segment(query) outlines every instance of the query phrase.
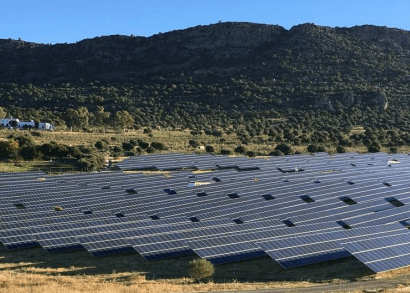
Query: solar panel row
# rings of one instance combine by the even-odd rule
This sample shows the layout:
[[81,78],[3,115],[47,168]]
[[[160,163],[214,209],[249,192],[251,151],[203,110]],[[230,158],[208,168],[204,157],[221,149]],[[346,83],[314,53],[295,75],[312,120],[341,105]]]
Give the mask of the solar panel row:
[[[356,153],[329,155],[325,153],[252,159],[240,157],[170,154],[131,157],[117,165],[125,170],[157,169],[162,170],[173,170],[170,177],[159,175],[146,176],[140,173],[111,172],[49,176],[41,172],[0,174],[0,240],[8,249],[25,248],[40,245],[49,252],[60,252],[73,249],[87,249],[94,257],[137,250],[146,260],[151,260],[194,253],[217,264],[264,256],[270,256],[285,268],[309,264],[353,255],[377,272],[410,265],[410,253],[406,246],[409,237],[406,221],[410,219],[409,202],[410,156],[402,154],[390,155],[385,153],[360,155]],[[210,169],[205,173],[193,173],[192,170]]]

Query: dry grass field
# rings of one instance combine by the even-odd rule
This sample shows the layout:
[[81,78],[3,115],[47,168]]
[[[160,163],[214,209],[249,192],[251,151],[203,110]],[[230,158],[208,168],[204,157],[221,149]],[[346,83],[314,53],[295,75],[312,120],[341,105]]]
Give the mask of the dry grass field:
[[[89,133],[85,132],[56,131],[52,132],[46,131],[39,132],[41,136],[34,136],[34,139],[37,144],[41,144],[52,141],[62,144],[71,145],[79,145],[92,146],[98,141],[104,139],[109,141],[113,145],[119,145],[123,142],[132,139],[139,138],[148,142],[161,142],[165,144],[169,147],[169,151],[180,152],[191,152],[195,149],[189,145],[189,140],[194,140],[203,145],[213,145],[217,153],[222,149],[234,150],[236,146],[241,145],[240,139],[235,134],[225,135],[222,138],[204,134],[196,136],[191,135],[189,130],[153,130],[151,134],[144,133],[142,130],[133,130],[135,131],[123,132]],[[275,143],[268,144],[262,143],[251,143],[247,146],[249,150],[259,151],[264,153],[268,153],[274,150]],[[5,139],[11,134],[22,134],[26,131],[16,130],[0,129],[0,140]],[[367,152],[367,147],[346,147],[347,151]],[[295,151],[306,153],[306,146],[302,145],[293,147]],[[409,146],[398,146],[398,152],[406,152],[410,151]],[[328,150],[330,153],[335,152],[335,147],[329,147]],[[269,137],[263,134],[261,138],[266,141]],[[383,149],[383,151],[388,151],[388,149]]]
[[[10,251],[0,246],[0,292],[108,292],[112,293],[121,292],[190,292],[231,291],[261,289],[293,288],[297,292],[303,292],[304,288],[315,286],[325,286],[332,283],[342,284],[357,280],[373,279],[375,275],[361,263],[353,259],[346,259],[304,267],[296,269],[284,270],[275,262],[268,257],[236,263],[217,266],[214,278],[205,282],[198,282],[188,277],[188,264],[195,256],[188,256],[179,258],[148,262],[136,253],[132,253],[101,258],[92,257],[88,252],[83,251],[55,254],[48,254],[41,248],[35,248],[17,251]],[[386,273],[380,278],[393,278],[397,275],[410,274],[408,268],[391,273]],[[397,289],[387,292],[410,292],[410,286],[401,286]],[[358,288],[355,292],[363,292]]]
[[311,286],[315,283],[295,281],[265,282],[254,282],[250,281],[240,282],[235,279],[231,279],[199,283],[187,277],[188,263],[193,257],[185,257],[178,259],[173,259],[154,262],[146,262],[137,254],[131,254],[100,258],[95,258],[83,251],[60,254],[48,254],[41,248],[37,248],[12,252],[0,247],[0,292],[191,292],[214,291],[228,291],[260,288],[297,287]]
[[[199,153],[205,153],[205,151],[191,146],[188,141],[193,140],[203,146],[212,145],[215,151],[215,154],[219,154],[222,150],[230,150],[234,155],[234,150],[237,146],[242,145],[241,140],[235,134],[225,135],[222,138],[203,134],[194,137],[189,130],[154,130],[149,134],[143,132],[143,130],[135,130],[127,132],[114,132],[114,131],[103,133],[74,132],[66,131],[33,131],[39,135],[33,135],[34,142],[39,145],[53,141],[59,144],[77,146],[94,146],[97,141],[103,140],[108,141],[110,145],[116,145],[121,146],[123,142],[127,142],[131,139],[141,139],[149,143],[154,142],[164,143],[168,149],[161,152],[167,152],[190,153],[194,152]],[[0,172],[6,172],[43,169],[59,167],[69,169],[73,166],[60,166],[58,162],[21,162],[13,164],[5,164],[0,162]],[[261,141],[254,141],[246,146],[247,149],[264,154],[268,154],[274,151],[276,144],[267,142],[268,136],[262,134]],[[0,140],[5,140],[11,135],[18,135],[23,134],[27,131],[16,130],[0,129]],[[347,152],[367,153],[367,147],[363,146],[357,146],[355,147],[345,147]],[[307,153],[307,145],[292,146],[294,152]],[[404,145],[402,146],[397,146],[397,152],[402,153],[406,153],[410,152],[410,146]],[[336,153],[336,147],[327,145],[326,149],[329,154]],[[389,152],[389,148],[382,148],[380,151]]]

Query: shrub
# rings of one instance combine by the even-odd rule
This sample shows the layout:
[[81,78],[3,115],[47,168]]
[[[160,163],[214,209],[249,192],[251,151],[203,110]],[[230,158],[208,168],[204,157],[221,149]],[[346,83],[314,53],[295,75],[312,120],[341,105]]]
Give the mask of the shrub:
[[155,152],[155,148],[154,148],[151,146],[146,149],[147,153],[154,153]]
[[213,130],[212,133],[213,136],[219,137],[223,136],[223,132],[218,130]]
[[82,158],[76,161],[76,165],[78,166],[81,171],[88,171],[88,170],[91,166],[91,162],[85,158]]
[[372,153],[379,152],[381,151],[381,144],[377,142],[373,142],[368,148],[368,151]]
[[194,140],[189,140],[189,145],[193,147],[197,147],[199,144],[200,143]]
[[269,153],[269,156],[283,156],[284,154],[283,152],[279,150],[275,150],[275,151]]
[[138,143],[142,150],[143,149],[147,149],[149,147],[149,143],[142,140],[138,140]]
[[207,145],[206,148],[206,152],[212,153],[213,151],[214,153],[214,147],[210,145]]
[[289,145],[285,144],[280,144],[275,147],[275,150],[278,150],[282,152],[286,155],[290,154],[292,153],[292,149]]
[[344,146],[338,145],[336,149],[336,152],[339,153],[346,153],[346,150]]
[[139,145],[138,140],[134,139],[130,139],[129,143],[133,145],[134,146],[138,146]]
[[106,142],[101,140],[99,141],[97,141],[94,146],[99,150],[105,150],[107,147],[108,146]]
[[206,278],[212,277],[214,275],[215,269],[213,264],[207,260],[203,259],[196,259],[189,262],[189,275],[193,278],[199,280]]
[[241,153],[240,154],[246,153],[247,150],[246,147],[242,146],[238,146],[235,148],[235,152],[237,153]]
[[209,129],[205,129],[204,131],[206,135],[211,135],[212,133],[213,132]]
[[152,147],[157,150],[165,150],[166,148],[165,144],[160,142],[153,142],[151,143],[151,147]]
[[311,146],[310,144],[307,148],[307,150],[309,153],[313,153],[317,152],[317,148],[318,149],[316,145],[311,144]]
[[111,156],[115,157],[119,157],[123,155],[123,149],[121,147],[117,146],[113,146],[111,147],[110,148]]
[[221,150],[221,154],[224,155],[230,155],[231,153],[231,151],[230,150],[222,149]]
[[380,152],[380,148],[377,146],[372,144],[372,145],[369,146],[368,149],[369,152],[372,153]]
[[78,159],[80,159],[81,158],[83,154],[77,146],[72,146],[67,148],[68,152],[68,154],[69,156],[74,157]]
[[347,139],[340,139],[339,141],[339,145],[344,146],[346,146],[351,147],[352,145],[351,141]]
[[90,154],[95,150],[92,147],[88,146],[80,146],[80,148],[79,148],[82,153],[85,154]]
[[105,163],[105,159],[103,156],[93,155],[94,156],[85,157],[80,159],[76,161],[76,165],[78,166],[80,170],[85,171],[93,171],[100,170],[104,167]]
[[123,150],[126,151],[130,151],[136,146],[134,145],[129,142],[123,142],[122,145]]

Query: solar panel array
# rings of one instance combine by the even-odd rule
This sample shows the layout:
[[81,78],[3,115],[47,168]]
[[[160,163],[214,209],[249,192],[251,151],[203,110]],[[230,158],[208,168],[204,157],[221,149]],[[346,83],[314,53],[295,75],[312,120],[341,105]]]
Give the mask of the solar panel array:
[[[10,250],[41,246],[50,254],[71,250],[87,250],[94,256],[105,256],[118,253],[137,252],[148,261],[194,253],[217,264],[269,256],[286,269],[341,258],[354,256],[375,272],[390,270],[410,265],[410,181],[410,156],[403,154],[364,154],[350,153],[331,155],[319,153],[313,155],[300,155],[276,157],[255,158],[186,154],[170,154],[134,156],[117,164],[121,171],[50,176],[42,172],[0,173],[0,242]],[[170,177],[158,172],[146,175],[139,170],[152,170],[169,171]]]

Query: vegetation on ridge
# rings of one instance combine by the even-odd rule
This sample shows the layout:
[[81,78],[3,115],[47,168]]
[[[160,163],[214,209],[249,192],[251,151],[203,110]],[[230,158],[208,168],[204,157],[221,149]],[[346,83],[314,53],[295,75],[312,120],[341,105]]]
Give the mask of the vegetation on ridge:
[[[343,151],[350,147],[364,148],[371,151],[385,150],[396,151],[410,144],[409,127],[410,33],[402,30],[371,26],[344,28],[323,27],[310,24],[299,25],[287,30],[278,26],[247,23],[220,23],[214,25],[197,27],[155,35],[151,37],[119,36],[96,37],[71,44],[44,45],[15,40],[0,40],[0,105],[6,113],[22,120],[33,119],[52,123],[60,129],[84,130],[103,133],[107,130],[189,130],[193,134],[202,134],[223,139],[235,135],[239,143],[229,148],[231,152],[239,145],[289,145],[293,152],[299,149]],[[279,147],[276,154],[284,153]]]

